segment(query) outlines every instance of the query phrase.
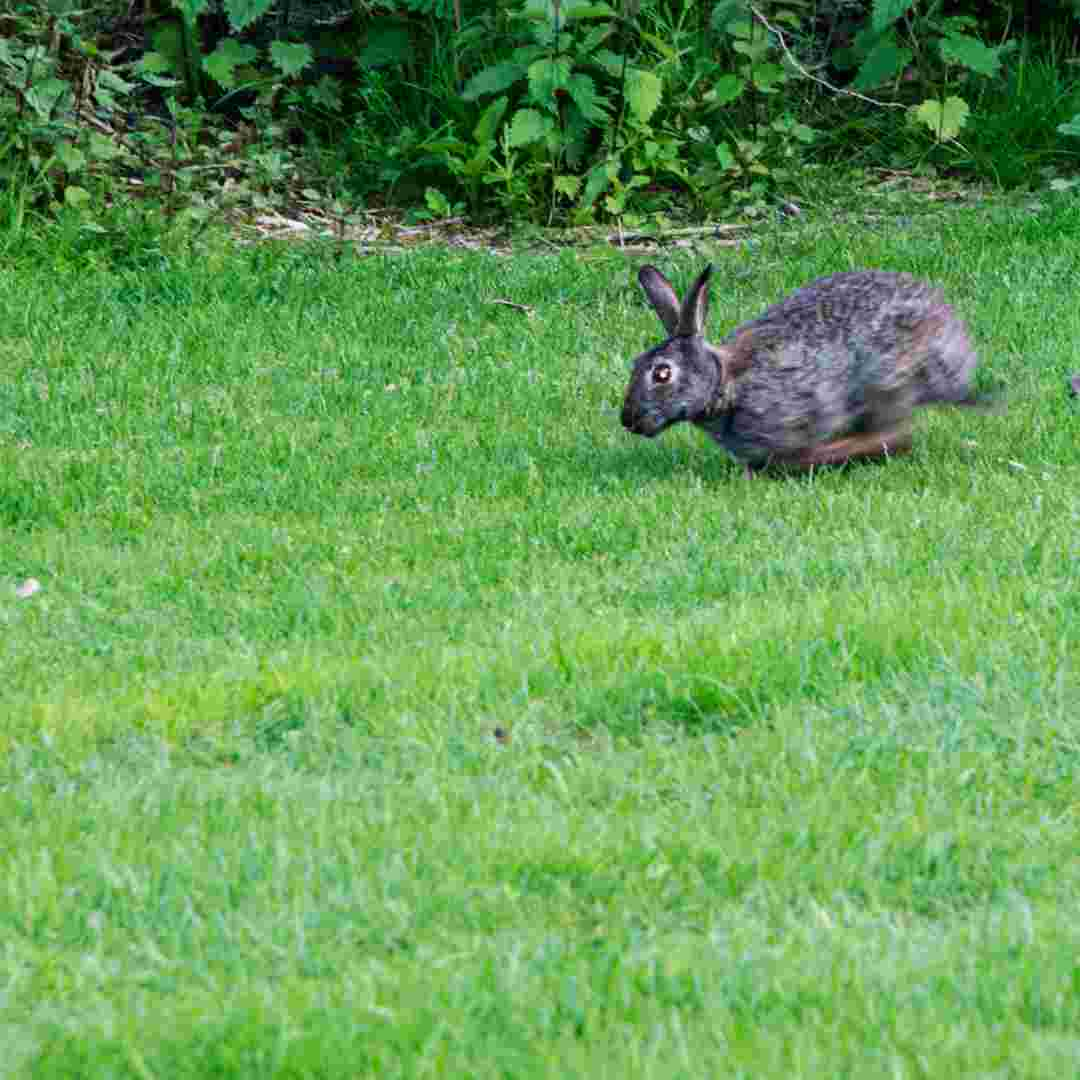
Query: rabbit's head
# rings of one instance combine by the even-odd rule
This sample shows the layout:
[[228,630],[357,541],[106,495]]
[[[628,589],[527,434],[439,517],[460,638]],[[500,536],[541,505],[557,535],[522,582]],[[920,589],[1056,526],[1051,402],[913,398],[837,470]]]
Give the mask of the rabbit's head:
[[745,335],[729,346],[717,347],[704,340],[704,330],[708,306],[708,284],[712,269],[709,264],[699,276],[681,304],[671,284],[655,267],[645,266],[639,271],[638,280],[669,336],[664,342],[636,358],[621,415],[622,426],[633,433],[652,438],[674,423],[705,418],[720,410],[731,380],[748,365],[750,357],[750,335]]

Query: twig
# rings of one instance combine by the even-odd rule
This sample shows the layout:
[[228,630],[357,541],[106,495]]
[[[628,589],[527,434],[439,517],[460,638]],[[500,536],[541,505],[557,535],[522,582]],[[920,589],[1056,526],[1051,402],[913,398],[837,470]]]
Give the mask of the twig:
[[491,299],[488,303],[507,306],[523,313],[529,318],[533,317],[534,311],[532,307],[503,299]]
[[668,239],[699,236],[716,236],[726,232],[737,232],[744,231],[752,227],[748,222],[747,224],[718,224],[696,227],[690,227],[667,230],[661,234],[639,233],[623,234],[620,227],[619,235],[613,234],[609,235],[608,240],[611,244],[622,247],[629,243],[640,241],[662,242]]
[[825,80],[811,73],[795,58],[787,44],[786,40],[782,31],[772,25],[752,3],[749,8],[753,14],[764,27],[777,38],[784,54],[792,65],[805,77],[825,87],[834,93],[859,99],[873,105],[886,108],[907,108],[906,104],[899,102],[886,102],[869,97],[856,91],[841,88],[834,86]]

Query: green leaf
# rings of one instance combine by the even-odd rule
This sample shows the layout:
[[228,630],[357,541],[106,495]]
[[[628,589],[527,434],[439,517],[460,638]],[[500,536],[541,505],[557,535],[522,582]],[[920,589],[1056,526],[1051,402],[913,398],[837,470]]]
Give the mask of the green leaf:
[[530,95],[533,102],[546,105],[552,103],[557,90],[567,90],[570,77],[571,65],[569,59],[559,58],[543,58],[530,65],[528,71]]
[[629,66],[622,55],[607,49],[600,49],[592,56],[593,61],[606,71],[610,75],[617,78],[622,75],[624,68]]
[[910,49],[898,46],[894,40],[889,37],[879,41],[862,63],[853,82],[854,89],[865,90],[871,89],[898,76],[911,61],[913,54]]
[[174,69],[170,57],[161,52],[151,51],[143,54],[137,66],[137,70],[141,73],[172,73]]
[[588,156],[590,136],[598,126],[586,118],[576,106],[567,110],[562,133],[566,167],[577,170],[581,168]]
[[705,96],[705,101],[712,107],[722,107],[738,99],[745,90],[747,83],[745,79],[738,75],[732,74],[726,74],[717,79],[712,89]]
[[67,141],[60,141],[55,147],[56,156],[68,173],[74,173],[83,170],[86,165],[86,158],[82,151]]
[[600,123],[607,119],[607,114],[603,106],[606,104],[606,99],[597,93],[594,81],[587,75],[580,73],[575,73],[570,78],[567,85],[569,95],[581,113],[587,120]]
[[738,163],[731,149],[725,141],[716,146],[715,151],[716,160],[722,170],[727,171],[737,168]]
[[666,60],[675,60],[679,54],[678,50],[660,36],[644,32],[640,32],[641,39],[649,44]]
[[526,18],[553,24],[558,20],[563,23],[579,19],[612,19],[615,15],[615,11],[611,6],[601,0],[579,0],[568,4],[561,0],[527,0],[524,11]]
[[243,30],[256,21],[270,10],[273,5],[273,0],[225,0],[224,7],[230,26],[234,32]]
[[945,63],[957,64],[977,74],[990,77],[998,73],[1001,63],[998,48],[990,47],[975,37],[958,33],[952,33],[939,40],[938,48]]
[[965,101],[959,97],[951,96],[942,103],[936,100],[928,100],[913,109],[916,119],[926,125],[939,141],[953,139],[957,136],[967,120],[970,110]]
[[524,108],[517,111],[512,118],[507,135],[507,145],[512,148],[527,145],[541,140],[554,129],[554,122],[552,118],[544,115],[533,109]]
[[558,175],[554,177],[553,184],[554,190],[572,200],[576,198],[581,188],[581,178],[573,175]]
[[512,62],[502,62],[487,67],[476,73],[467,83],[461,95],[466,100],[473,100],[489,94],[500,93],[527,75],[528,69],[524,64]]
[[732,43],[733,51],[753,62],[763,61],[770,51],[770,44],[768,38],[763,34],[751,40],[744,41],[740,40]]
[[233,38],[224,38],[212,54],[203,59],[203,68],[218,84],[227,89],[233,89],[236,84],[235,71],[237,67],[251,62],[257,56],[257,50],[252,46],[241,44]]
[[586,177],[585,189],[580,200],[583,207],[590,207],[603,192],[610,186],[611,182],[618,174],[618,163],[614,161],[605,161],[591,169]]
[[751,71],[752,81],[755,88],[764,93],[772,92],[776,85],[785,82],[787,75],[783,68],[776,64],[769,62],[754,65]]
[[580,3],[562,7],[562,18],[567,21],[579,19],[610,19],[616,14],[608,4],[600,2],[589,2],[587,3]]
[[493,101],[483,112],[473,131],[473,137],[476,143],[483,144],[494,140],[495,134],[507,108],[508,100],[507,96],[501,96]]
[[656,74],[633,67],[627,71],[626,92],[627,101],[637,120],[646,124],[661,102],[663,87],[662,80]]
[[880,32],[891,26],[912,8],[915,0],[874,0],[871,24],[874,31]]
[[288,78],[297,74],[314,61],[312,50],[307,44],[278,41],[273,41],[269,50],[271,59],[283,77]]
[[88,155],[94,159],[104,161],[114,159],[121,156],[124,151],[111,139],[95,131],[90,131],[88,135],[87,148]]
[[163,89],[173,88],[180,85],[179,79],[172,77],[165,77],[154,75],[146,72],[142,77],[148,85]]
[[425,191],[425,202],[429,209],[436,215],[440,217],[446,217],[451,215],[451,205],[445,194],[435,188],[428,186]]
[[725,31],[732,20],[745,11],[745,0],[717,0],[712,9],[710,19],[713,31]]
[[1070,120],[1057,126],[1056,131],[1067,136],[1080,137],[1080,112]]
[[131,93],[134,88],[134,84],[128,82],[108,68],[101,68],[97,73],[96,79],[98,91],[104,90],[123,95]]
[[390,18],[376,21],[368,27],[365,43],[356,56],[356,63],[362,67],[378,67],[409,63],[413,58],[414,51],[412,39],[407,28],[397,21]]
[[307,96],[312,103],[333,112],[340,112],[343,107],[340,80],[325,74],[319,81],[307,90]]
[[173,7],[178,10],[185,21],[189,26],[194,25],[199,15],[203,14],[207,9],[209,5],[209,0],[172,0]]
[[67,205],[78,208],[86,205],[91,199],[90,193],[83,188],[78,186],[73,185],[66,188],[64,194],[64,200]]

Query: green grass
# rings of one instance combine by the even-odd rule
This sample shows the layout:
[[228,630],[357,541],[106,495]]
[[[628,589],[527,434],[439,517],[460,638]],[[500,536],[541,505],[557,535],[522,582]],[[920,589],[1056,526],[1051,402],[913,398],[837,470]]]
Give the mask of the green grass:
[[[1066,1077],[1080,1074],[1080,738],[1077,406],[1064,394],[1080,337],[1080,209],[1064,201],[1038,215],[967,212],[902,229],[839,231],[825,225],[719,253],[711,325],[716,335],[814,274],[865,264],[906,269],[938,279],[970,323],[983,358],[980,381],[1010,387],[1005,415],[921,414],[915,454],[888,464],[751,480],[692,429],[634,441],[616,416],[630,358],[658,335],[632,280],[638,261],[613,252],[503,257],[459,250],[335,262],[325,250],[268,248],[190,256],[146,244],[123,254],[13,248],[0,282],[0,1075],[121,1077],[422,1076]],[[705,252],[658,260],[682,284]],[[33,576],[41,592],[18,600],[13,587]],[[532,306],[534,317],[489,302],[499,297]]]

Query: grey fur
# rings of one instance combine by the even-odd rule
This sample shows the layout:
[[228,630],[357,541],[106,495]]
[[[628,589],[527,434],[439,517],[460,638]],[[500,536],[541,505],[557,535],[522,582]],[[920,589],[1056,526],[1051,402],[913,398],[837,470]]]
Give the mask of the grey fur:
[[811,281],[713,345],[704,338],[711,266],[706,266],[680,306],[673,287],[655,267],[645,266],[639,273],[639,281],[670,337],[636,359],[622,410],[622,424],[631,432],[653,438],[673,423],[688,421],[699,426],[736,457],[754,467],[775,461],[804,467],[902,451],[910,446],[910,421],[914,408],[938,403],[975,404],[970,387],[977,359],[964,325],[935,286],[906,274],[872,270],[844,272]]

